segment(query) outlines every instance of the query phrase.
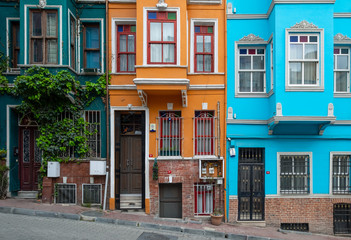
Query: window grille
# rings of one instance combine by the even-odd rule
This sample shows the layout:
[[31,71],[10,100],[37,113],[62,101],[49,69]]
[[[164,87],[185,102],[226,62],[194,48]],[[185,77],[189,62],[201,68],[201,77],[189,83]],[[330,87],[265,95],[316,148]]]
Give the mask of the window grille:
[[166,112],[162,111],[158,119],[160,128],[160,133],[158,141],[159,156],[181,156],[182,152],[182,120],[180,111],[176,111]]
[[334,155],[333,158],[333,181],[332,186],[333,194],[349,194],[351,193],[350,180],[350,166],[351,168],[350,159],[350,155]]
[[56,184],[55,187],[55,203],[64,204],[76,204],[76,185],[74,184]]
[[309,155],[280,155],[280,192],[283,194],[308,194],[310,191],[310,159]]
[[83,184],[83,195],[82,193],[83,198],[82,200],[83,204],[101,204],[102,190],[102,185],[100,184]]
[[333,216],[334,228],[334,234],[351,234],[351,204],[341,203],[337,203],[339,204],[334,204]]
[[[64,152],[60,151],[58,155],[61,158],[74,158],[74,147],[66,147],[66,151]],[[57,119],[58,121],[62,121],[66,119],[73,120],[74,122],[73,114],[74,113],[70,112],[65,111],[60,114]]]
[[196,111],[194,120],[195,138],[194,145],[195,143],[195,155],[216,155],[215,148],[216,150],[216,124],[218,124],[215,117],[214,116],[214,111]]
[[213,213],[215,196],[215,185],[213,184],[196,184],[194,185],[195,197],[195,215],[208,215],[212,213]]
[[281,223],[281,229],[286,230],[296,231],[307,232],[309,231],[309,224],[307,223]]
[[100,158],[101,156],[101,124],[100,126],[101,120],[100,115],[100,111],[85,111],[85,119],[88,124],[87,129],[88,127],[89,132],[93,133],[92,135],[88,136],[87,144],[89,149],[87,155],[86,153],[86,157],[95,158]]

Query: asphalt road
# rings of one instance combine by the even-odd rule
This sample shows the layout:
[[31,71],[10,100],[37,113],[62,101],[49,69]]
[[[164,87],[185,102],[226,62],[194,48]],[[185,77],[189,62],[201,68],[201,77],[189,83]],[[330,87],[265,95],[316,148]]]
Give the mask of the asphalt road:
[[43,239],[48,240],[61,240],[63,239],[68,240],[72,239],[77,240],[86,240],[91,239],[95,240],[104,239],[129,240],[201,240],[216,239],[192,234],[169,232],[160,230],[154,231],[147,230],[139,227],[119,226],[119,225],[91,222],[79,221],[64,219],[39,217],[0,213],[0,240],[23,240],[21,239],[29,240],[39,240]]

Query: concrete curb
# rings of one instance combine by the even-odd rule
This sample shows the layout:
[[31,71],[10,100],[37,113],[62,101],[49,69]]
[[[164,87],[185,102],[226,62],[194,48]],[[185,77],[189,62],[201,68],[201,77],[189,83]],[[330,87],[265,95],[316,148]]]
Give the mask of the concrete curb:
[[88,219],[78,214],[66,213],[54,212],[37,210],[20,208],[8,207],[0,207],[0,213],[10,214],[14,214],[32,216],[54,218],[60,218],[72,220],[90,221],[99,223],[108,224],[114,224],[126,226],[140,227],[152,230],[162,230],[176,232],[180,232],[197,235],[200,235],[213,238],[223,238],[239,240],[272,240],[274,239],[264,237],[248,236],[236,234],[220,232],[198,229],[187,228],[151,223],[130,221],[128,220],[114,219],[99,217],[92,217],[92,219]]

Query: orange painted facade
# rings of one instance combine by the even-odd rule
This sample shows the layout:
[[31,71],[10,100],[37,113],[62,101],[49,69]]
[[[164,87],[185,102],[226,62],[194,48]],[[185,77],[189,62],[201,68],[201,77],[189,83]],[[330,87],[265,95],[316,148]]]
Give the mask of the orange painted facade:
[[[216,4],[195,4],[190,0],[166,0],[167,8],[157,8],[158,0],[137,0],[131,3],[109,2],[108,6],[109,20],[109,53],[108,60],[110,64],[111,80],[109,91],[111,115],[111,144],[117,145],[119,140],[115,137],[118,122],[116,112],[140,111],[145,113],[145,141],[143,146],[143,172],[143,207],[146,213],[159,214],[161,206],[158,196],[160,183],[177,183],[182,184],[183,193],[182,198],[182,217],[194,217],[195,205],[185,209],[184,205],[194,201],[186,202],[185,198],[193,198],[192,194],[196,194],[192,191],[194,183],[205,183],[206,179],[199,179],[199,169],[200,159],[208,158],[225,160],[225,86],[226,82],[225,67],[225,36],[225,1],[220,1]],[[147,15],[148,11],[157,12],[176,12],[176,29],[175,33],[176,45],[175,64],[148,64],[148,32]],[[180,111],[182,119],[182,146],[180,156],[174,157],[159,156],[159,148],[160,126],[158,119],[161,111]],[[217,139],[214,146],[216,154],[209,156],[195,156],[194,125],[195,111],[213,111],[219,126],[216,125],[214,134]],[[122,74],[117,71],[118,46],[117,29],[119,25],[136,25],[136,40],[135,73]],[[198,73],[194,71],[195,66],[194,47],[194,25],[213,27],[213,72],[207,73]],[[170,180],[168,171],[182,175],[182,173],[173,162],[184,161],[193,162],[193,174],[189,174],[190,180],[176,175]],[[111,190],[110,203],[118,200],[116,186],[120,183],[117,173],[111,176]],[[156,157],[160,168],[167,169],[166,173],[159,171],[159,181],[152,179],[152,167]],[[111,167],[116,169],[118,155],[113,145],[111,149]],[[216,207],[224,207],[224,194],[223,189],[217,193],[223,196],[216,196]],[[152,124],[156,124],[156,131],[152,132],[150,128]],[[217,190],[222,189],[223,185],[216,185]],[[169,109],[168,103],[173,103],[173,108]],[[116,208],[120,205],[116,201]]]

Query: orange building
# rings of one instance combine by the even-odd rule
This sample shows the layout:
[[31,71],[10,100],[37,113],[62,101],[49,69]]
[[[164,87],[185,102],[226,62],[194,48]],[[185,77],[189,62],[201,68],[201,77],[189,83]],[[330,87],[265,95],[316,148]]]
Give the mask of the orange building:
[[108,5],[109,37],[109,57],[111,76],[111,84],[109,88],[110,106],[111,149],[110,209],[144,209],[146,213],[157,214],[161,217],[190,217],[210,214],[216,208],[224,208],[225,144],[225,72],[226,32],[225,0],[111,0]]

